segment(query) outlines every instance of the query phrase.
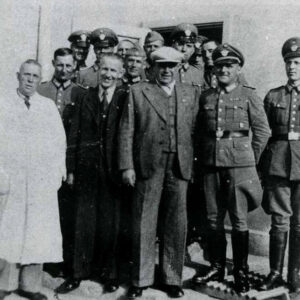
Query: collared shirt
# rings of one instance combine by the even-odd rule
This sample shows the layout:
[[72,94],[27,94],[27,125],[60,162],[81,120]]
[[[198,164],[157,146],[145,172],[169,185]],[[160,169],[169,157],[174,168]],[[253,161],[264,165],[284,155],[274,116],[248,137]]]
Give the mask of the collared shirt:
[[23,95],[19,90],[20,89],[17,89],[17,93],[19,97],[23,100],[23,101],[25,105],[27,101],[29,104],[29,101],[30,97],[28,96]]
[[168,96],[172,96],[171,95],[174,89],[175,84],[175,80],[174,80],[168,85],[161,85],[157,80],[157,84]]
[[112,100],[112,98],[116,88],[116,85],[113,86],[105,90],[100,84],[99,89],[99,93],[98,95],[101,103],[103,99],[103,92],[106,91],[107,91],[107,101],[109,105]]

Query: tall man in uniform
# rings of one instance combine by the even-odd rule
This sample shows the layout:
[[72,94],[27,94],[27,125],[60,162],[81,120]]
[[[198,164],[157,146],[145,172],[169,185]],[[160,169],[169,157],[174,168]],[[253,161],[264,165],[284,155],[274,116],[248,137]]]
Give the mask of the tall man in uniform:
[[[205,274],[197,273],[193,279],[194,283],[199,284],[215,280],[220,281],[224,280],[226,257],[226,242],[224,224],[224,219],[227,211],[228,211],[232,226],[232,240],[235,289],[239,292],[244,292],[249,289],[247,260],[249,235],[247,223],[247,212],[253,210],[260,204],[262,196],[262,190],[256,170],[256,166],[269,137],[269,127],[262,103],[252,88],[243,85],[237,80],[244,62],[244,57],[239,50],[227,44],[223,44],[215,49],[213,53],[213,59],[219,84],[218,88],[208,90],[201,95],[199,108],[197,134],[197,153],[203,170],[205,199],[206,203],[208,227],[208,243],[211,267]],[[248,136],[251,129],[252,139]]]
[[76,62],[76,67],[75,69],[73,81],[75,82],[79,82],[80,80],[78,76],[79,76],[79,71],[83,70],[83,69],[87,68],[86,64],[86,60],[89,52],[90,44],[90,32],[85,30],[80,30],[75,32],[74,32],[68,37],[68,41],[71,43],[70,47],[73,52],[73,56]]
[[118,45],[118,38],[114,31],[108,28],[101,28],[94,30],[91,34],[90,39],[91,37],[91,43],[93,44],[94,50],[96,56],[96,60],[93,66],[90,67],[79,72],[79,78],[77,81],[79,84],[85,87],[97,87],[100,82],[100,75],[99,70],[101,57],[106,53],[114,53],[114,47]]
[[153,284],[154,280],[155,258],[155,248],[158,214],[162,214],[161,222],[160,263],[160,270],[161,280],[170,297],[180,297],[184,295],[181,285],[182,274],[184,259],[186,232],[186,193],[188,182],[191,177],[193,157],[193,145],[192,136],[198,101],[198,94],[193,87],[175,82],[174,78],[176,65],[182,60],[182,54],[171,47],[162,47],[152,53],[151,58],[155,64],[156,82],[142,82],[131,87],[129,96],[122,115],[119,134],[119,165],[124,183],[134,187],[132,201],[133,239],[133,259],[132,284],[127,293],[128,298],[133,299],[142,295],[143,289]]
[[161,34],[155,31],[151,31],[146,35],[144,43],[144,48],[146,55],[145,71],[145,75],[146,79],[150,80],[150,81],[154,79],[153,68],[153,63],[151,60],[151,53],[164,45],[164,39],[161,35]]
[[99,272],[103,269],[107,269],[105,288],[107,292],[114,292],[119,287],[116,259],[116,245],[119,229],[120,207],[120,183],[117,165],[117,131],[122,110],[127,94],[126,90],[121,87],[117,87],[117,82],[123,75],[123,60],[115,54],[108,53],[101,56],[99,69],[100,83],[96,88],[90,88],[87,94],[79,98],[72,124],[68,141],[67,158],[68,181],[73,184],[76,193],[75,234],[73,269],[73,274],[56,291],[60,293],[67,293],[78,287],[82,279],[89,278],[95,269]]
[[179,51],[183,53],[183,60],[181,64],[178,69],[176,76],[176,80],[180,82],[189,84],[198,87],[200,91],[203,84],[204,83],[203,74],[200,70],[193,66],[188,63],[195,50],[195,45],[196,39],[198,35],[198,31],[197,27],[192,24],[182,23],[175,27],[171,34],[172,47]]
[[300,37],[289,38],[283,45],[282,50],[282,55],[285,63],[285,67],[288,80],[286,84],[269,91],[264,100],[265,108],[269,121],[272,132],[272,136],[264,153],[263,167],[264,181],[265,186],[264,190],[263,207],[266,213],[271,215],[270,246],[269,258],[271,271],[261,289],[266,290],[271,289],[283,284],[282,274],[288,235],[290,232],[289,245],[288,282],[293,292],[300,292],[300,155],[300,105]]
[[[67,137],[68,137],[70,129],[72,118],[75,110],[76,98],[80,95],[86,92],[86,90],[72,82],[74,71],[76,65],[72,50],[68,48],[58,48],[54,53],[53,61],[54,73],[52,78],[50,81],[41,83],[37,89],[38,93],[43,96],[53,100],[61,116]],[[54,276],[67,276],[71,271],[74,234],[74,195],[67,182],[63,182],[62,186],[58,192],[61,226],[63,237],[63,249],[64,263],[53,265],[46,264],[44,268]]]
[[62,262],[62,240],[59,221],[59,214],[57,200],[57,192],[65,175],[65,160],[66,140],[63,125],[56,107],[52,101],[36,93],[36,89],[41,79],[41,66],[37,61],[30,59],[21,64],[17,77],[19,82],[18,88],[1,93],[0,106],[0,136],[1,140],[0,155],[0,172],[1,176],[0,209],[0,299],[17,290],[20,296],[33,300],[47,300],[46,296],[41,293],[42,278],[43,274],[42,269],[44,262]]

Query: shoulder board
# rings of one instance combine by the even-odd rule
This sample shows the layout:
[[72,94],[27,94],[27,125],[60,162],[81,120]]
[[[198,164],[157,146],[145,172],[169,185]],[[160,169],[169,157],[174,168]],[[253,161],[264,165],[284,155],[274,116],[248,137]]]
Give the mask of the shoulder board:
[[50,81],[44,81],[39,84],[45,84],[49,82]]
[[243,85],[243,87],[248,88],[254,90],[257,88],[246,85]]

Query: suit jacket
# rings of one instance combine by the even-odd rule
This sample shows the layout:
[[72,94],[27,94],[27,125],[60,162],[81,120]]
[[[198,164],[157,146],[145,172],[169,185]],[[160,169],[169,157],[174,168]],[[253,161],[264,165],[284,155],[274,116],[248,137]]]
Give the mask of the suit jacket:
[[[164,143],[162,139],[165,135],[164,131],[167,129],[167,112],[165,107],[162,102],[164,100],[164,91],[155,83],[143,82],[132,86],[121,118],[119,134],[119,170],[131,169],[135,169],[138,178],[148,178],[152,176],[155,171],[160,165],[161,158],[163,154],[163,145]],[[176,113],[177,151],[179,163],[179,167],[182,178],[187,180],[191,179],[193,158],[193,139],[192,137],[195,119],[198,108],[198,100],[199,96],[196,90],[193,86],[180,83],[176,83],[175,87],[176,103]]]
[[105,142],[101,145],[100,138],[100,100],[98,95],[99,87],[95,88],[90,88],[87,94],[82,97],[79,101],[73,120],[68,141],[67,156],[67,168],[69,172],[75,172],[83,181],[87,180],[94,175],[96,176],[99,169],[99,159],[100,155],[104,155],[106,162],[107,171],[110,177],[113,181],[117,181],[117,175],[118,171],[117,164],[117,131],[125,99],[128,93],[123,87],[117,87],[114,94],[108,109],[106,127]]

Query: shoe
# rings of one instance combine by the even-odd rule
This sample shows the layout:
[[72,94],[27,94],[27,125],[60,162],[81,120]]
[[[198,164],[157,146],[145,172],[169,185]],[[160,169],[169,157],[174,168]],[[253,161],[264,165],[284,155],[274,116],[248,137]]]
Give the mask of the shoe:
[[300,293],[300,233],[293,230],[293,231],[290,232],[290,236],[289,243],[290,241],[289,249],[289,253],[288,272],[288,284],[289,282],[291,292],[298,294]]
[[11,292],[10,291],[0,290],[0,300],[2,300],[7,296],[11,294]]
[[104,291],[108,293],[111,293],[116,291],[117,289],[118,291],[119,286],[119,282],[115,279],[111,279],[107,281],[104,285]]
[[37,292],[36,293],[22,290],[18,290],[18,295],[21,295],[19,296],[24,297],[31,300],[48,300],[48,299],[44,294]]
[[140,287],[132,286],[130,287],[129,288],[127,294],[127,298],[130,299],[134,299],[142,296],[143,290],[147,289],[149,287]]
[[264,282],[263,283],[258,289],[258,290],[263,291],[265,291],[273,289],[285,285],[285,283],[282,277],[281,273],[275,272],[276,271],[271,271]]
[[81,279],[68,278],[59,286],[55,289],[55,292],[59,294],[65,294],[71,292],[73,290],[74,290],[80,286]]
[[205,274],[202,274],[198,273],[192,278],[192,282],[195,284],[202,284],[206,283],[210,281],[217,281],[221,282],[224,281],[225,271],[226,270],[222,267],[218,267],[214,265],[213,264]]
[[182,288],[180,286],[172,285],[166,285],[165,288],[166,293],[167,293],[170,298],[179,298],[184,296],[184,292]]

